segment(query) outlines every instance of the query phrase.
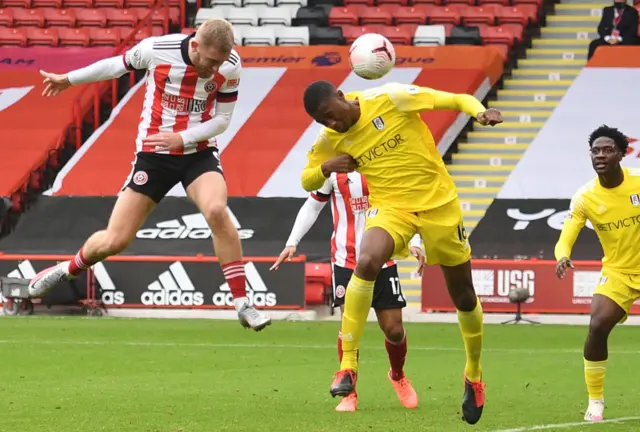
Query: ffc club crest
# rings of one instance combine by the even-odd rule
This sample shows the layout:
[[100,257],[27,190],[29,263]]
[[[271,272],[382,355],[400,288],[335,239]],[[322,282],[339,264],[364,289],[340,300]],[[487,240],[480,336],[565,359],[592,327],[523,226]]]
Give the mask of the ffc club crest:
[[379,116],[372,120],[373,125],[379,130],[383,130],[385,125],[383,119]]
[[634,194],[630,196],[630,198],[632,205],[636,207],[640,206],[640,197],[638,194]]
[[215,92],[217,89],[217,85],[215,81],[211,80],[204,84],[204,90],[208,93],[210,94]]

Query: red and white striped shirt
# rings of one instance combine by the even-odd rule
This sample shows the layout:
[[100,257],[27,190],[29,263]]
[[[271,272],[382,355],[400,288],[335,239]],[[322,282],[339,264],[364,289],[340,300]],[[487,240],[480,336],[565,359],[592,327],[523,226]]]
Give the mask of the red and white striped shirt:
[[[333,173],[325,182],[322,188],[311,194],[311,197],[321,202],[331,201],[331,209],[333,217],[334,227],[331,242],[332,261],[335,265],[354,270],[359,256],[359,251],[366,224],[366,212],[369,208],[369,192],[367,183],[365,178],[357,172],[347,173]],[[384,267],[395,265],[395,260],[389,260]]]
[[[189,58],[189,41],[194,35],[173,34],[164,36],[147,38],[123,54],[122,59],[127,70],[140,69],[148,69],[144,102],[136,142],[137,151],[150,151],[154,149],[142,144],[142,139],[160,132],[181,132],[199,125],[212,119],[219,110],[219,103],[234,103],[237,99],[241,68],[241,58],[234,49],[228,60],[223,63],[217,73],[209,79],[200,78]],[[191,154],[217,145],[216,138],[212,137],[199,142],[185,142],[185,147],[171,154]]]

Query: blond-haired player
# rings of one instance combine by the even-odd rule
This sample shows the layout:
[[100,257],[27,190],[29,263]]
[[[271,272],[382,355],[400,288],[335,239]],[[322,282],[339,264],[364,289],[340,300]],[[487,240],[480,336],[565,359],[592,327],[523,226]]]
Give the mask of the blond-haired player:
[[622,168],[620,163],[628,148],[628,138],[616,129],[603,125],[590,134],[589,143],[592,164],[597,176],[578,190],[574,195],[555,250],[557,276],[562,280],[569,269],[575,267],[570,259],[573,246],[587,219],[591,222],[603,248],[602,272],[592,300],[588,335],[584,347],[584,373],[589,400],[584,420],[596,422],[603,420],[604,406],[604,384],[608,354],[608,336],[617,323],[625,321],[631,306],[640,296],[640,170]]
[[43,96],[54,96],[71,86],[117,78],[132,70],[147,70],[145,97],[136,142],[136,150],[131,172],[116,203],[106,228],[92,235],[73,259],[45,270],[32,279],[29,289],[32,296],[40,296],[59,283],[76,276],[96,263],[121,252],[127,247],[152,210],[177,183],[181,183],[206,219],[212,231],[215,251],[233,296],[240,321],[243,326],[259,330],[270,324],[270,318],[254,309],[248,302],[241,246],[238,234],[227,213],[227,193],[215,137],[225,131],[229,125],[238,95],[242,59],[233,48],[234,36],[231,24],[222,19],[212,19],[205,22],[191,35],[176,34],[147,38],[120,56],[105,59],[81,69],[64,74],[41,73],[45,78]]
[[[407,256],[409,240],[418,232],[425,243],[427,263],[441,265],[452,300],[456,307],[467,356],[464,379],[463,417],[470,424],[478,423],[484,404],[484,387],[480,362],[483,328],[482,308],[473,288],[470,260],[470,249],[463,226],[462,214],[455,185],[445,166],[429,129],[419,116],[422,111],[438,109],[460,110],[484,124],[496,124],[502,121],[501,113],[487,109],[473,96],[443,92],[417,86],[392,83],[361,92],[343,93],[328,81],[316,81],[307,88],[304,95],[304,103],[307,113],[325,128],[308,154],[308,163],[302,174],[302,187],[309,192],[318,189],[333,172],[348,172],[356,170],[368,179],[371,207],[368,211],[366,225],[355,270],[347,288],[342,322],[343,356],[340,371],[336,373],[330,391],[333,396],[344,396],[353,391],[357,376],[357,354],[365,322],[371,305],[375,281],[384,263],[394,256]],[[325,163],[333,158],[331,166]]]

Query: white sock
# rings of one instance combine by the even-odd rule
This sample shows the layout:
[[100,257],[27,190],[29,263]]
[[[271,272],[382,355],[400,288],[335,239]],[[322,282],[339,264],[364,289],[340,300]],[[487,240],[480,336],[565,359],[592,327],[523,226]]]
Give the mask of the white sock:
[[236,311],[240,311],[240,310],[244,305],[248,303],[248,301],[247,297],[241,297],[233,299],[233,302],[236,309]]

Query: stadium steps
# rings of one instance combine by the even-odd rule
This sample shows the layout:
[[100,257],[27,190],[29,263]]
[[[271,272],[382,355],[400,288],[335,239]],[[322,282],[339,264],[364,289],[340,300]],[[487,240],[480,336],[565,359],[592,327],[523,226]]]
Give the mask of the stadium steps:
[[[490,101],[488,106],[503,111],[505,122],[493,128],[476,128],[457,144],[457,152],[450,155],[449,170],[458,185],[465,218],[465,225],[469,233],[473,230],[517,163],[564,95],[586,62],[588,42],[596,36],[596,30],[603,4],[578,0],[564,1],[555,5],[555,13],[547,16],[546,26],[541,29],[541,36],[532,40],[532,47],[526,50],[526,58],[518,60],[518,66],[503,82],[503,88],[498,91],[496,100]],[[472,203],[472,199],[482,199],[483,201]]]

